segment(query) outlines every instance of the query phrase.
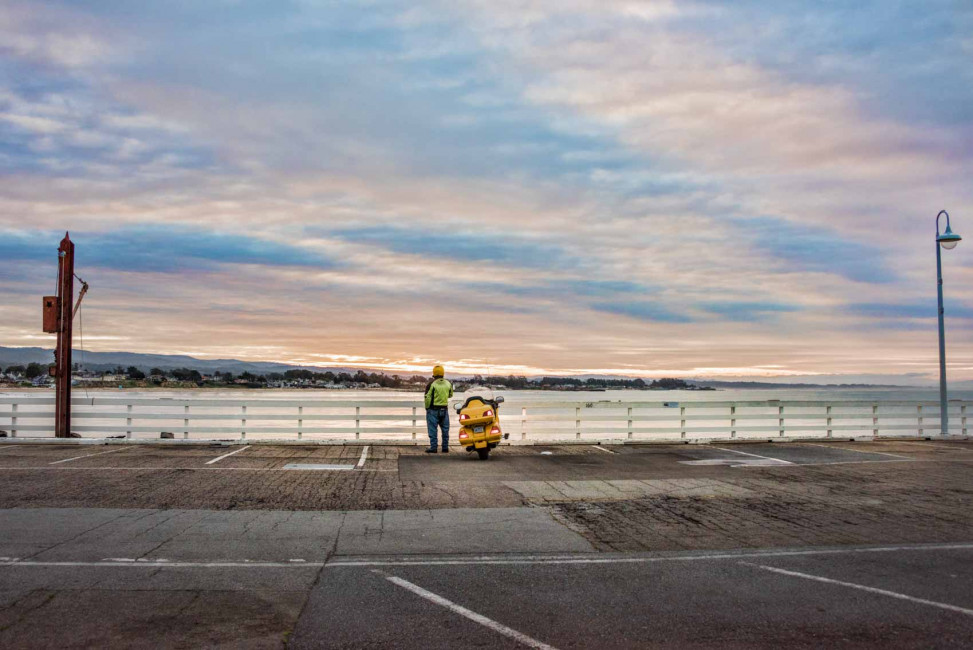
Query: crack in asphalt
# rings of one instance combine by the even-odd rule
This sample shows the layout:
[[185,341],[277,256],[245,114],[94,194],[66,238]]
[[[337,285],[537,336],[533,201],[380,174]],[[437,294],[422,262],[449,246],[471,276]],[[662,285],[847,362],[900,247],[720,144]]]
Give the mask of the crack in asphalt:
[[284,647],[289,648],[294,637],[294,633],[303,617],[312,596],[320,583],[329,562],[336,554],[340,538],[346,522],[348,513],[343,511],[341,520],[332,545],[317,571],[314,579],[308,591],[304,602],[301,607],[301,609],[290,628],[286,631]]

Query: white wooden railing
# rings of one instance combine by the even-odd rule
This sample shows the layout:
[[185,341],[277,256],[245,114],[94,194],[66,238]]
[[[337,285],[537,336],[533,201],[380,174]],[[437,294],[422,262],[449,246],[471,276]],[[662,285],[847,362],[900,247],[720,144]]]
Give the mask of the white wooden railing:
[[[700,441],[738,439],[855,438],[874,437],[935,436],[940,434],[939,402],[913,401],[693,401],[689,402],[637,401],[597,401],[591,402],[519,401],[511,395],[501,409],[501,424],[511,443]],[[421,403],[411,398],[401,400],[185,399],[138,397],[74,397],[71,430],[87,438],[122,438],[130,440],[159,440],[163,431],[178,440],[314,441],[411,443],[425,441],[425,414]],[[0,429],[11,438],[52,438],[54,397],[27,396],[0,396]],[[949,401],[951,434],[968,436],[968,400]]]

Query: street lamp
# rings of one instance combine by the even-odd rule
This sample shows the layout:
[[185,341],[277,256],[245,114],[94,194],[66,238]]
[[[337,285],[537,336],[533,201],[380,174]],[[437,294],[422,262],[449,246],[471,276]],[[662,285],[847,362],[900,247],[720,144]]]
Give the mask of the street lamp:
[[[940,248],[950,250],[954,248],[962,238],[957,234],[951,231],[948,213],[944,209],[936,215],[936,251],[937,273],[938,308],[939,344],[940,378],[940,405],[941,435],[948,435],[948,412],[944,324],[943,287],[941,264],[941,252]],[[944,232],[940,235],[940,219],[944,214],[946,218],[946,227]]]

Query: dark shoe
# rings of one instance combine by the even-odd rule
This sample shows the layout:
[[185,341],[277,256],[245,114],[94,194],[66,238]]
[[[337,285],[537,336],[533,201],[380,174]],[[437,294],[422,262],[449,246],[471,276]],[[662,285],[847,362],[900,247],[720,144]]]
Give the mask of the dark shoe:
[[442,447],[442,453],[449,453],[449,449],[447,446],[443,446],[445,447]]
[[433,448],[427,448],[425,451],[425,453],[437,453],[437,449]]

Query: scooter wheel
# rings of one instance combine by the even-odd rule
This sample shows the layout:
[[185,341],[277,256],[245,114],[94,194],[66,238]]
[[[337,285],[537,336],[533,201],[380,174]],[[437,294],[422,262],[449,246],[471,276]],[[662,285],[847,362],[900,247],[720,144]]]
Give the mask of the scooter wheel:
[[488,460],[490,450],[487,446],[487,448],[481,448],[476,450],[480,460]]

